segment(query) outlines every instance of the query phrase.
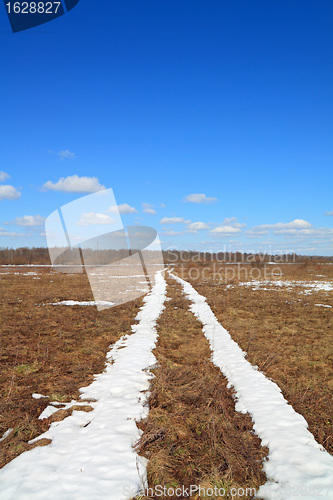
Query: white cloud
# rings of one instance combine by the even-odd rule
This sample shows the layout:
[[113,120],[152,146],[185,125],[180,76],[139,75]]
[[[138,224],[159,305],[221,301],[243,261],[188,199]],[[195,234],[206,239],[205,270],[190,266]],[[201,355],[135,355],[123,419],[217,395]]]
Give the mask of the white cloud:
[[214,234],[225,235],[223,236],[232,235],[241,232],[241,229],[237,227],[234,227],[230,225],[222,225],[224,226],[219,226],[211,230],[210,233]]
[[279,223],[274,225],[273,229],[298,229],[311,228],[312,224],[302,219],[295,219],[295,220],[288,223]]
[[251,230],[245,231],[245,233],[248,237],[253,238],[260,237],[260,236],[269,234],[269,231],[267,230],[254,230],[253,228],[249,229]]
[[218,199],[213,197],[208,197],[204,194],[202,193],[200,194],[191,194],[186,196],[184,201],[192,203],[202,204],[206,204],[211,203],[218,201]]
[[311,228],[307,229],[299,229],[301,230],[294,229],[290,229],[280,230],[274,231],[274,234],[286,235],[301,236],[329,236],[333,234],[333,229],[327,228]]
[[333,233],[333,229],[323,227],[319,228],[315,228],[308,222],[304,220],[300,219],[296,219],[288,223],[279,223],[270,225],[266,224],[267,225],[254,226],[249,230],[244,232],[249,238],[254,238],[269,234],[271,230],[275,236],[279,236],[292,237],[296,237],[298,241],[302,238],[305,239],[308,237],[330,237]]
[[105,225],[114,223],[114,219],[112,219],[109,215],[98,213],[92,212],[88,212],[90,213],[83,213],[77,225],[81,226],[98,225]]
[[127,214],[134,213],[138,213],[138,211],[133,207],[132,207],[128,204],[124,203],[124,204],[112,206],[108,209],[109,212],[114,213]]
[[70,150],[60,150],[57,154],[62,160],[65,159],[71,159],[75,157],[75,155],[74,153],[69,151]]
[[223,222],[225,224],[230,224],[235,223],[237,222],[237,218],[235,217],[231,217],[229,218],[225,218]]
[[96,177],[80,177],[75,175],[65,178],[61,178],[58,182],[54,183],[51,181],[46,182],[43,187],[50,190],[57,191],[77,193],[91,193],[106,189],[105,186],[101,185]]
[[10,232],[5,230],[1,228],[0,229],[0,236],[3,237],[24,237],[29,236],[26,234],[18,233],[14,232]]
[[236,217],[232,217],[230,218],[225,218],[221,225],[230,225],[234,227],[241,228],[246,227],[246,225],[245,223],[241,223],[237,222],[237,218]]
[[31,227],[41,226],[45,223],[45,218],[39,215],[34,216],[26,215],[22,217],[17,217],[14,221],[14,223],[20,226]]
[[146,203],[142,203],[143,211],[145,213],[151,214],[153,215],[157,213],[155,209],[154,209],[152,204]]
[[194,222],[190,224],[189,223],[188,229],[191,230],[195,231],[200,230],[205,230],[210,228],[209,224],[201,222]]
[[302,219],[296,219],[292,221],[287,223],[265,224],[263,225],[255,226],[251,229],[254,231],[267,231],[271,230],[276,231],[276,230],[295,229],[300,229],[311,228],[312,226],[310,223]]
[[2,182],[9,178],[10,176],[10,175],[3,171],[0,171],[0,182]]
[[57,152],[50,150],[49,151],[50,154],[58,156],[61,160],[66,159],[72,159],[76,156],[75,153],[72,152],[67,149],[65,150],[60,150]]
[[178,224],[176,223],[185,224],[190,224],[191,222],[191,220],[185,220],[184,218],[180,217],[175,217],[167,218],[169,217],[165,217],[160,220],[160,224]]
[[331,211],[329,211],[325,213],[325,216],[333,216],[333,210]]
[[21,194],[16,188],[10,185],[1,185],[0,188],[0,200],[5,199],[11,199],[11,200],[20,198]]
[[185,234],[181,231],[178,232],[173,230],[169,230],[167,231],[163,231],[163,235],[170,236],[174,236],[178,235],[178,236],[183,234]]
[[240,233],[242,228],[246,226],[246,224],[237,222],[237,218],[233,217],[229,218],[225,218],[224,221],[210,231],[211,234],[216,234],[221,236],[225,236],[232,235]]

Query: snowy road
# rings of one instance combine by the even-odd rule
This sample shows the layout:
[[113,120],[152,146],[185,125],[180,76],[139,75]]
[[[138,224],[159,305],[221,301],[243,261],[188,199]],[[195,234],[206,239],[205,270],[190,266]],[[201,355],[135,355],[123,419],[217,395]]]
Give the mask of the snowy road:
[[155,285],[150,293],[144,299],[145,303],[137,317],[140,322],[132,327],[133,334],[125,336],[116,343],[107,356],[109,362],[105,371],[96,377],[94,382],[88,387],[81,389],[83,399],[95,399],[92,412],[87,413],[76,411],[62,421],[53,423],[48,431],[39,437],[52,439],[52,443],[44,447],[38,447],[21,455],[0,470],[0,500],[7,500],[121,500],[131,498],[127,491],[138,491],[145,479],[146,461],[133,452],[132,446],[141,436],[135,422],[145,415],[146,409],[143,405],[151,376],[147,368],[157,362],[152,352],[157,341],[156,322],[164,307],[166,284],[162,275],[158,272]]
[[190,309],[202,324],[204,334],[209,341],[212,352],[212,362],[219,367],[235,391],[237,411],[250,414],[254,423],[254,430],[261,439],[263,445],[269,448],[269,456],[263,467],[269,481],[258,490],[258,496],[268,500],[285,500],[294,496],[299,496],[304,500],[308,500],[322,496],[328,499],[333,500],[333,458],[315,439],[308,429],[305,418],[294,411],[292,407],[284,398],[279,387],[275,383],[268,379],[245,359],[245,354],[220,324],[203,296],[198,293],[189,283],[171,274],[174,279],[181,284],[186,295],[192,303]]
[[[147,409],[144,405],[151,376],[149,368],[157,362],[152,352],[157,342],[158,336],[156,323],[163,310],[166,297],[166,283],[161,273],[157,273],[155,286],[144,299],[145,303],[137,316],[138,324],[132,326],[133,334],[122,337],[108,353],[106,370],[95,378],[94,382],[88,387],[81,389],[81,401],[93,399],[91,412],[74,411],[72,415],[59,422],[54,422],[48,431],[37,439],[46,438],[52,439],[51,445],[36,448],[21,455],[0,470],[0,500],[7,500],[130,500],[146,482],[146,461],[133,452],[133,445],[141,435],[135,423],[146,415]],[[308,430],[306,420],[294,410],[283,397],[279,387],[260,372],[245,359],[245,354],[220,324],[204,298],[188,283],[170,273],[171,277],[181,284],[184,293],[191,302],[190,309],[203,326],[203,331],[210,343],[213,363],[218,366],[235,391],[236,411],[251,414],[255,431],[269,451],[268,460],[263,464],[268,480],[259,490],[258,496],[267,500],[285,500],[297,495],[306,500],[321,497],[333,500],[333,457],[327,453]]]

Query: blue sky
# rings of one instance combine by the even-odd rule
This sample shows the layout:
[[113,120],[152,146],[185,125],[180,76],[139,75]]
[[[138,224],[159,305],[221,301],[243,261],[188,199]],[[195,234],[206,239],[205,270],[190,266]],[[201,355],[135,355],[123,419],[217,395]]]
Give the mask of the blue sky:
[[333,8],[331,0],[313,1],[205,0],[132,1],[120,2],[80,0],[79,4],[67,14],[45,25],[15,34],[11,32],[4,5],[0,10],[1,69],[0,240],[0,247],[45,245],[43,220],[57,208],[101,187],[112,188],[118,204],[122,207],[124,224],[148,225],[157,228],[164,248],[282,252],[287,250],[305,254],[332,255],[333,243],[333,35]]

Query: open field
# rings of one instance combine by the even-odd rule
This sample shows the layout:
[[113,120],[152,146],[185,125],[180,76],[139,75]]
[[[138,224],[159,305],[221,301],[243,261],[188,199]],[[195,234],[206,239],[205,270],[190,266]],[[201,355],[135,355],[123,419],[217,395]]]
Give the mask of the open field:
[[[141,300],[133,301],[124,305],[98,312],[96,307],[66,306],[47,305],[67,300],[94,301],[86,275],[79,274],[71,275],[54,272],[48,267],[22,267],[10,268],[0,267],[0,329],[1,349],[0,360],[1,364],[0,379],[0,438],[7,429],[13,429],[10,435],[0,444],[0,467],[22,452],[32,447],[26,443],[46,430],[55,416],[41,421],[37,418],[51,401],[66,402],[79,399],[78,389],[90,383],[93,379],[93,375],[102,371],[105,365],[105,358],[108,347],[126,333],[128,333],[141,304]],[[33,399],[32,393],[41,394],[49,398]]]
[[287,400],[291,403],[295,410],[305,417],[314,436],[327,450],[333,453],[333,432],[332,428],[333,398],[333,265],[305,265],[280,264],[258,268],[250,266],[228,266],[210,264],[178,267],[174,271],[194,286],[200,294],[204,295],[221,324],[229,331],[232,337],[247,354],[247,359],[278,384]]
[[[0,467],[33,446],[27,442],[47,430],[52,421],[65,419],[73,410],[92,411],[89,401],[83,406],[60,410],[44,420],[37,418],[51,401],[65,404],[79,399],[79,389],[91,383],[95,374],[102,372],[108,348],[124,335],[132,333],[131,327],[142,304],[142,299],[99,312],[93,307],[50,305],[69,300],[92,302],[93,298],[86,275],[57,274],[49,267],[0,267],[1,292],[0,303],[1,312],[0,437],[9,429],[14,429],[0,443]],[[254,433],[250,416],[236,411],[232,388],[227,388],[227,380],[211,361],[209,344],[202,332],[202,326],[189,310],[189,300],[185,297],[176,281],[168,279],[166,306],[157,323],[158,342],[154,351],[157,362],[152,371],[154,375],[148,402],[149,416],[138,424],[143,433],[135,450],[148,460],[148,487],[160,484],[173,486],[197,484],[205,488],[218,486],[227,492],[222,498],[238,498],[229,494],[230,488],[256,489],[267,481],[262,466],[268,451]],[[247,354],[246,358],[276,383],[296,411],[305,417],[316,440],[332,454],[332,398],[333,266],[328,264],[316,265],[230,265],[193,263],[174,267],[174,273],[189,282],[207,301],[219,321]],[[48,445],[51,440],[41,440],[38,446]],[[33,399],[34,392],[48,398]],[[254,498],[252,493],[239,498]]]

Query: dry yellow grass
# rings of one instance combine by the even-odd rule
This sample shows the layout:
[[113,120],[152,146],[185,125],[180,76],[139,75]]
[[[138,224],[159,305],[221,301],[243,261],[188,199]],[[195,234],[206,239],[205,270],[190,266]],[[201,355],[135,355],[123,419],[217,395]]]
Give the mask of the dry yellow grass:
[[[46,430],[52,419],[41,421],[37,418],[50,400],[67,401],[78,398],[78,388],[91,383],[94,373],[102,372],[108,347],[122,335],[129,332],[141,304],[140,300],[100,312],[91,307],[41,306],[45,303],[66,300],[93,300],[87,277],[79,275],[50,274],[46,267],[35,281],[32,276],[16,275],[1,275],[0,315],[1,319],[0,436],[9,428],[15,429],[1,444],[0,467],[30,447],[27,442]],[[148,419],[140,424],[144,432],[138,450],[149,459],[148,471],[150,487],[158,484],[174,486],[196,484],[205,488],[219,486],[226,490],[225,500],[231,487],[257,487],[265,481],[261,467],[266,451],[260,447],[260,440],[251,433],[252,423],[249,417],[235,412],[232,394],[219,370],[209,361],[210,351],[202,332],[202,327],[188,310],[188,303],[172,280],[166,309],[159,321],[159,341],[155,354],[158,360],[149,403],[151,411]],[[333,380],[332,355],[333,309],[320,307],[314,304],[333,305],[332,292],[316,292],[310,296],[302,294],[303,289],[255,290],[238,284],[249,279],[249,269],[274,280],[274,266],[249,267],[240,271],[238,266],[214,267],[204,264],[178,267],[178,273],[205,296],[221,324],[229,330],[232,337],[247,353],[248,359],[280,386],[286,399],[308,420],[310,430],[321,444],[332,453],[332,406]],[[280,266],[284,280],[333,280],[333,266]],[[35,400],[31,396],[34,391],[49,396],[49,400]],[[68,413],[60,411],[53,419],[65,417]]]
[[[61,412],[55,417],[41,421],[37,418],[50,401],[68,402],[79,399],[78,389],[92,382],[94,374],[99,373],[104,369],[106,353],[110,345],[126,333],[131,333],[131,328],[141,303],[140,299],[124,305],[98,312],[96,307],[64,306],[42,305],[65,300],[94,300],[87,277],[83,275],[50,274],[50,268],[38,268],[38,276],[23,275],[32,268],[11,269],[11,274],[0,274],[0,317],[1,361],[0,382],[0,436],[11,427],[13,432],[0,445],[0,468],[24,451],[32,447],[26,443],[48,429],[52,419],[61,417]],[[39,393],[49,398],[32,399],[32,393]],[[62,414],[63,419],[73,409]]]
[[[291,403],[295,410],[305,417],[314,436],[329,452],[333,453],[332,423],[333,407],[333,308],[316,306],[316,304],[333,305],[333,291],[314,291],[310,294],[304,294],[304,286],[284,287],[261,287],[269,289],[252,290],[249,286],[242,286],[241,283],[250,281],[252,268],[248,266],[230,266],[219,266],[214,269],[212,265],[199,268],[197,273],[192,272],[192,280],[186,266],[178,269],[178,273],[190,282],[205,297],[220,322],[230,333],[232,337],[247,354],[248,360],[259,368],[279,385],[286,399]],[[266,279],[304,282],[325,281],[333,281],[333,265],[278,265],[283,275],[278,277],[276,266],[269,266],[265,269],[255,269],[255,277],[261,276]],[[221,267],[220,273],[215,271]],[[233,275],[231,268],[235,270]]]

